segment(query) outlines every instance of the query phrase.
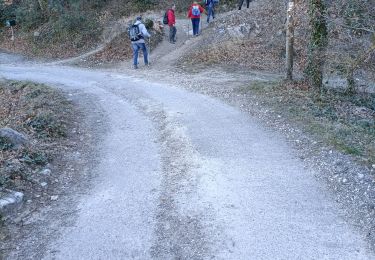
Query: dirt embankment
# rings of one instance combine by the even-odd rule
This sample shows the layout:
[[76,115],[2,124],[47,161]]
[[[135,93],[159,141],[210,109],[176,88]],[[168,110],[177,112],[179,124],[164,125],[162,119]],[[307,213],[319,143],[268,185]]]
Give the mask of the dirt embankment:
[[[42,205],[47,205],[58,198],[58,191],[62,183],[68,184],[71,179],[63,168],[68,169],[70,165],[60,164],[64,156],[76,152],[79,157],[79,149],[75,140],[82,134],[82,126],[78,123],[81,116],[74,105],[68,99],[66,95],[58,90],[42,85],[26,82],[0,81],[0,129],[13,129],[22,135],[26,141],[21,145],[16,147],[9,138],[0,137],[0,194],[5,196],[11,190],[23,193],[23,200],[24,206],[22,211],[18,211],[17,217],[13,217],[13,212],[5,211],[2,221],[19,225],[24,216],[36,210]],[[8,236],[7,225],[0,228],[0,240]]]

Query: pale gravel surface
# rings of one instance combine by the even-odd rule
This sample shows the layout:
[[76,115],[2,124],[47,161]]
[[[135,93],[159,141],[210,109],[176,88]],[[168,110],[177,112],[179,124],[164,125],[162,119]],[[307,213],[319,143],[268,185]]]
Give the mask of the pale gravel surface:
[[[106,112],[108,124],[98,163],[92,166],[96,176],[91,189],[84,195],[77,198],[67,195],[71,200],[78,200],[77,212],[71,214],[74,221],[68,225],[58,228],[59,238],[49,240],[31,236],[26,244],[44,244],[46,249],[43,253],[45,259],[210,259],[313,259],[373,259],[374,255],[369,250],[364,236],[344,220],[345,214],[334,201],[334,194],[329,193],[324,184],[313,177],[320,172],[307,166],[290,146],[284,135],[267,129],[256,119],[215,99],[173,87],[177,85],[214,95],[216,86],[220,89],[215,93],[226,93],[228,99],[233,97],[229,90],[250,80],[240,72],[225,74],[218,70],[192,76],[179,74],[166,66],[134,72],[126,69],[118,71],[92,71],[67,67],[13,64],[5,66],[0,64],[0,76],[16,79],[26,79],[60,86],[68,91],[75,90],[96,97],[97,105]],[[253,73],[252,78],[267,80],[269,75]],[[21,247],[19,251],[13,253],[14,259],[27,249]],[[168,80],[169,84],[150,83]]]

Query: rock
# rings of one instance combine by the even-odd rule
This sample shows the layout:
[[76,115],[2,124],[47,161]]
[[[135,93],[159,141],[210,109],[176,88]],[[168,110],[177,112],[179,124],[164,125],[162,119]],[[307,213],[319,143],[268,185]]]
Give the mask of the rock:
[[54,201],[58,200],[59,196],[58,195],[54,195],[52,196],[51,197],[51,201]]
[[39,184],[43,187],[46,187],[48,184],[45,182],[43,182]]
[[22,203],[24,196],[23,192],[18,192],[10,190],[5,190],[0,192],[0,214],[4,216],[11,213],[19,207]]
[[44,169],[39,172],[40,174],[48,176],[51,175],[51,170],[49,169]]
[[1,128],[0,131],[0,137],[4,138],[11,144],[12,144],[15,149],[17,149],[27,144],[28,142],[28,140],[26,136],[10,128]]

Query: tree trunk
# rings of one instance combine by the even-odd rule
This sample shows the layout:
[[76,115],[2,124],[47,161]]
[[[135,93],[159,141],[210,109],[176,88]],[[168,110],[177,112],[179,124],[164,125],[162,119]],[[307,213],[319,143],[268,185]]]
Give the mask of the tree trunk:
[[44,12],[45,8],[44,7],[45,4],[44,4],[43,0],[38,0],[39,5],[40,9]]
[[293,63],[294,43],[294,23],[293,16],[295,0],[289,0],[287,14],[287,18],[286,39],[286,79],[290,81],[293,79]]
[[323,87],[323,72],[325,61],[325,57],[326,48],[328,41],[328,33],[325,16],[326,10],[324,0],[309,0],[309,11],[311,30],[311,37],[309,47],[308,63],[305,72],[305,74],[311,87],[317,89],[320,93]]

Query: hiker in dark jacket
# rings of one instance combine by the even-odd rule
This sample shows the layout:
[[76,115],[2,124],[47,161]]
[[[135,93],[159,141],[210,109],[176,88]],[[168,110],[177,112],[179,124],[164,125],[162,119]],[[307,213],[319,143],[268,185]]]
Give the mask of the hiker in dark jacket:
[[193,30],[193,36],[198,36],[199,34],[199,27],[201,14],[205,12],[205,9],[201,6],[199,5],[197,1],[194,1],[192,5],[190,7],[188,11],[188,18],[190,18],[192,22]]
[[170,29],[169,35],[169,39],[170,43],[175,44],[176,42],[176,31],[177,33],[176,25],[175,10],[176,6],[174,4],[167,12],[168,21],[168,25]]
[[[239,0],[239,6],[238,10],[241,10],[244,0]],[[251,0],[246,0],[247,6],[248,9],[249,7],[249,3],[250,5]]]
[[212,15],[212,19],[215,19],[215,1],[213,0],[206,0],[206,8],[208,11],[207,19],[207,23],[209,23],[210,18]]

